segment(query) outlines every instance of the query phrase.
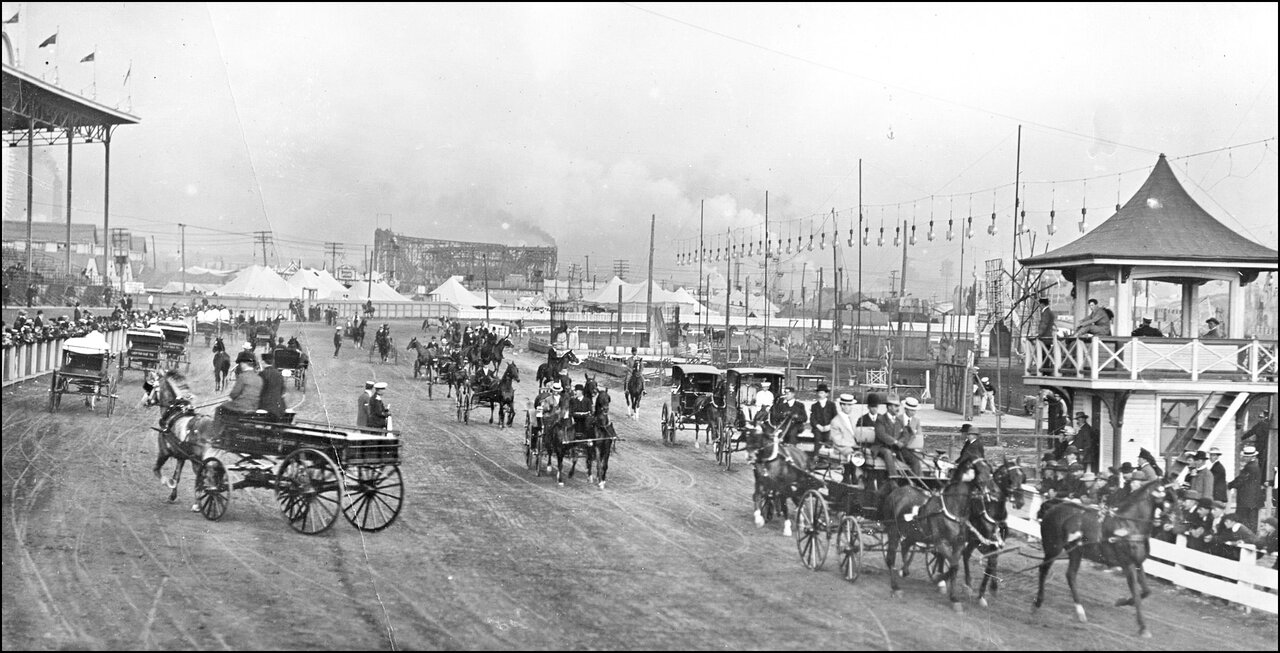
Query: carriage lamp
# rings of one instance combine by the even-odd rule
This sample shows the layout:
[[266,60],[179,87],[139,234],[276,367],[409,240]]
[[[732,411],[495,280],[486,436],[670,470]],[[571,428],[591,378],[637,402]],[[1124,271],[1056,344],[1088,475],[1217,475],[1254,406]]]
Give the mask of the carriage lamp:
[[994,211],[991,216],[991,223],[988,228],[987,231],[989,235],[996,235],[997,231],[996,220],[996,214]]
[[1080,233],[1085,233],[1087,229],[1087,209],[1082,206],[1081,213],[1082,217],[1079,223],[1079,229]]
[[948,228],[945,235],[947,241],[952,241],[954,237],[954,220],[949,218],[948,223]]
[[1055,219],[1056,211],[1052,210],[1050,212],[1050,221],[1047,227],[1047,233],[1050,235],[1054,235],[1056,232],[1056,228]]

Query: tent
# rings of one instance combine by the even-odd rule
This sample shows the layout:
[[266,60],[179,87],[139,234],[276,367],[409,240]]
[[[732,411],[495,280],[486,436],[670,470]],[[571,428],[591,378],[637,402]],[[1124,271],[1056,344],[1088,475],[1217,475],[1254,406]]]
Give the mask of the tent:
[[244,269],[233,279],[215,291],[218,295],[229,296],[239,296],[265,298],[295,298],[294,290],[282,277],[269,267],[253,265]]
[[[185,287],[188,292],[194,291],[207,294],[219,292],[222,284],[198,283],[186,282]],[[162,293],[182,293],[184,285],[181,281],[170,281],[166,284],[154,292]]]
[[[583,302],[608,304],[609,303],[616,303],[618,294],[618,288],[630,285],[625,282],[618,276],[614,276],[601,288],[583,297]],[[624,296],[626,292],[624,288]]]
[[345,289],[340,293],[335,292],[321,299],[350,299],[380,301],[411,301],[411,299],[401,295],[384,282],[376,281],[371,284],[367,281],[355,282],[350,289]]
[[316,290],[316,299],[327,299],[340,298],[349,292],[347,288],[331,276],[327,271],[310,268],[304,268],[295,272],[287,281],[294,290],[294,297],[304,297],[304,290]]
[[[431,299],[450,303],[460,306],[482,307],[486,306],[485,298],[475,294],[465,288],[460,281],[461,276],[453,276],[445,281],[428,295]],[[488,306],[493,309],[503,304],[490,294]]]

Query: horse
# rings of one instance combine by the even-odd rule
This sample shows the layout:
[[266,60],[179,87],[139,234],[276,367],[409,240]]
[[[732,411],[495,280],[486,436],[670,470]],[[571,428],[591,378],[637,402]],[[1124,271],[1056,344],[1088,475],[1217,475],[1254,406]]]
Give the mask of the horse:
[[486,343],[481,349],[480,354],[480,358],[483,364],[493,364],[495,370],[501,367],[504,357],[504,350],[507,348],[515,348],[509,336],[503,336],[493,342]]
[[441,377],[448,386],[446,398],[451,397],[456,390],[460,402],[464,388],[469,388],[470,377],[467,367],[462,361],[458,352],[454,352],[450,357],[446,358],[441,370]]
[[476,393],[486,395],[485,399],[490,401],[491,412],[490,423],[494,421],[493,415],[496,407],[498,414],[498,424],[501,429],[512,425],[514,418],[515,410],[514,406],[515,398],[514,383],[519,382],[519,375],[518,368],[514,362],[510,362],[499,381],[486,390]]
[[375,338],[376,344],[382,363],[386,363],[392,347],[392,339],[388,331],[383,330],[379,330],[376,334]]
[[231,365],[231,358],[224,348],[215,351],[212,361],[215,388],[215,392],[220,392],[225,388]]
[[1117,607],[1134,605],[1141,638],[1150,638],[1151,634],[1142,615],[1142,600],[1150,594],[1142,565],[1149,552],[1148,542],[1157,503],[1163,498],[1165,487],[1161,479],[1146,482],[1117,500],[1115,505],[1109,507],[1087,506],[1071,501],[1065,501],[1050,508],[1041,520],[1041,530],[1044,560],[1039,567],[1039,586],[1033,605],[1037,609],[1043,605],[1045,581],[1054,562],[1065,553],[1069,557],[1067,580],[1075,606],[1077,618],[1082,624],[1087,618],[1076,587],[1076,576],[1086,548],[1099,554],[1107,564],[1122,567],[1131,595],[1115,601]]
[[549,356],[548,362],[540,365],[537,370],[536,375],[539,389],[545,384],[553,382],[558,379],[562,370],[568,365],[577,365],[582,364],[576,355],[570,349],[561,357]]
[[638,420],[638,410],[641,398],[645,393],[645,383],[639,363],[630,370],[627,376],[625,384],[625,396],[630,416],[634,419]]
[[[571,393],[562,391],[558,405],[553,416],[544,415],[544,424],[550,420],[550,426],[544,426],[544,430],[548,453],[556,459],[555,470],[557,485],[564,487],[563,459],[567,453],[574,453],[568,477],[572,478],[576,469],[577,456],[576,451],[578,436],[574,419],[571,413]],[[594,452],[593,448],[587,448],[588,465],[593,462]],[[547,470],[551,470],[550,461]]]
[[747,436],[747,448],[756,454],[753,468],[755,479],[753,496],[754,508],[754,520],[757,527],[763,527],[774,511],[782,515],[784,522],[783,536],[792,536],[792,525],[787,504],[788,499],[798,507],[805,492],[820,487],[822,483],[806,471],[810,466],[809,454],[795,446],[782,443],[781,438],[790,424],[791,418],[789,414],[777,428],[765,421],[756,423]]
[[417,355],[414,361],[414,378],[421,376],[424,367],[429,378],[434,378],[435,369],[432,364],[436,359],[430,353],[427,346],[420,343],[415,335],[410,341],[405,350],[417,350]]
[[[156,381],[144,406],[161,406],[161,414],[157,437],[158,454],[153,469],[154,476],[172,490],[168,501],[175,502],[184,463],[189,461],[196,472],[195,487],[197,500],[202,481],[203,462],[209,449],[214,427],[214,417],[196,413],[192,404],[193,398],[188,389],[185,377],[176,370],[167,370],[162,374],[149,372],[148,381]],[[171,458],[178,460],[170,480],[162,480],[162,467]],[[192,509],[197,512],[200,508],[197,503]]]
[[[959,568],[960,556],[972,528],[976,527],[970,517],[975,510],[985,510],[984,503],[994,498],[995,490],[990,463],[982,459],[964,462],[955,469],[949,483],[939,493],[931,493],[911,485],[899,486],[892,489],[881,502],[881,515],[887,518],[885,529],[887,540],[885,550],[892,595],[896,598],[904,594],[899,585],[899,573],[906,575],[905,562],[912,546],[919,543],[930,546],[936,554],[946,560],[946,568],[943,574],[953,611],[964,612],[955,576]],[[900,547],[905,565],[902,570],[895,570],[895,558]],[[980,535],[998,542],[999,535],[993,527]]]
[[717,382],[711,394],[701,396],[694,402],[693,413],[695,420],[695,432],[694,443],[695,449],[699,447],[698,438],[699,425],[705,424],[706,441],[709,446],[714,439],[720,438],[725,424],[725,383],[722,377]]
[[590,419],[588,433],[592,433],[595,440],[590,446],[594,449],[594,456],[596,463],[596,474],[592,475],[589,456],[588,461],[588,477],[603,490],[605,487],[609,460],[616,443],[616,435],[609,419],[609,409],[611,399],[607,389],[599,386],[595,376],[587,375],[583,393],[591,399],[594,409]]
[[[1001,540],[1007,540],[1008,536],[1007,520],[1008,516],[1007,502],[1012,500],[1016,508],[1022,508],[1024,500],[1021,488],[1026,479],[1026,475],[1017,458],[1006,461],[994,470],[992,477],[998,492],[997,501],[984,503],[983,509],[970,517],[971,521],[982,520],[997,527]],[[965,585],[971,587],[969,559],[973,551],[977,550],[984,554],[986,562],[983,578],[978,591],[978,604],[984,608],[988,605],[985,594],[989,585],[994,599],[998,589],[997,565],[998,549],[990,541],[975,536],[981,529],[981,524],[976,524],[961,555],[964,565]]]

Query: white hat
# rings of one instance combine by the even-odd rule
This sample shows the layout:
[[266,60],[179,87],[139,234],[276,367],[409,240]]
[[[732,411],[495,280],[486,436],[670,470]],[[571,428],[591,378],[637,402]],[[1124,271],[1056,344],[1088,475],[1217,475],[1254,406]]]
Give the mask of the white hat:
[[981,382],[984,383],[988,383],[989,381],[989,377],[984,377],[981,377]]
[[374,389],[377,390],[382,390],[387,388],[388,386],[389,385],[385,382],[379,382],[374,385]]
[[1211,455],[1221,455],[1221,452],[1222,453],[1220,448],[1215,446],[1210,448],[1209,453]]
[[839,397],[839,402],[843,404],[856,404],[856,399],[852,394],[846,393],[842,393]]
[[1245,446],[1241,452],[1241,456],[1246,457],[1254,457],[1258,455],[1257,447],[1251,446]]
[[902,403],[903,407],[907,409],[919,409],[919,402],[916,398],[912,397],[907,397]]

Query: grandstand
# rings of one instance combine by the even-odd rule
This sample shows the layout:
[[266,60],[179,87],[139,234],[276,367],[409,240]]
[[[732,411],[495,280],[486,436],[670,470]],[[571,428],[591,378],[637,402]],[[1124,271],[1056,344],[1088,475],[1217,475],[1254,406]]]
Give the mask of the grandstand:
[[418,287],[435,288],[452,276],[461,275],[469,288],[480,288],[487,280],[490,288],[496,290],[540,290],[544,279],[554,278],[557,264],[557,250],[555,246],[520,246],[423,238],[398,234],[386,229],[376,229],[374,236],[374,269],[395,281],[397,290],[407,293],[418,292]]

